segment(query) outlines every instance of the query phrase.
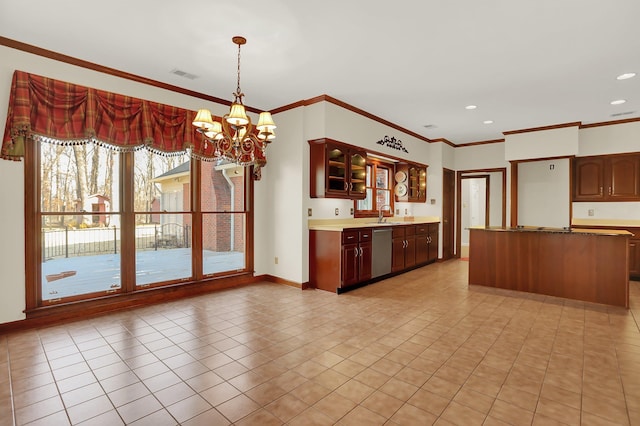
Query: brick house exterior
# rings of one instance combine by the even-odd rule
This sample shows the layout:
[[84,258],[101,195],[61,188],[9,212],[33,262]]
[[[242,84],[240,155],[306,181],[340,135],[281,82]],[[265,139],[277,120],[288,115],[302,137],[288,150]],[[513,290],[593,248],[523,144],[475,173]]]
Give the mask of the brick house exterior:
[[[244,252],[245,247],[244,216],[244,169],[240,167],[217,166],[212,162],[201,162],[202,191],[200,195],[203,214],[203,249],[218,252],[226,252],[231,251]],[[177,176],[189,175],[189,161],[157,177],[153,180],[160,185],[161,191],[170,187],[175,191],[176,184],[175,180]],[[190,195],[190,184],[188,180],[183,181],[180,189],[183,207],[188,210]],[[191,229],[191,215],[175,215],[185,228]],[[231,214],[232,210],[241,213]],[[156,207],[162,210],[162,205]]]

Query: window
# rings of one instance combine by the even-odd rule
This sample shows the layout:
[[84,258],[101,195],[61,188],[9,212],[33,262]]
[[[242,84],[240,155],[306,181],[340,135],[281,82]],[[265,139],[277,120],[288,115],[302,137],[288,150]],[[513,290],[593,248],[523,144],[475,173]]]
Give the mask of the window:
[[[36,314],[38,308],[61,303],[60,311],[81,310],[69,302],[115,295],[132,295],[131,299],[140,299],[147,296],[145,287],[187,283],[210,285],[223,276],[230,278],[221,285],[251,277],[253,266],[253,236],[251,204],[254,177],[259,178],[258,170],[221,165],[211,148],[191,124],[196,115],[194,111],[16,71],[12,80],[7,126],[0,154],[3,159],[24,160],[25,186],[25,292],[27,314],[45,315],[56,310],[45,309]],[[110,298],[87,305],[97,309],[129,305]],[[174,293],[189,294],[189,289],[180,287]]]
[[[32,215],[26,215],[38,229],[33,238],[34,256],[27,256],[27,270],[33,270],[34,283],[26,282],[35,296],[28,309],[119,293],[127,294],[144,288],[223,277],[240,272],[250,272],[247,237],[250,228],[246,197],[250,179],[249,170],[235,165],[223,165],[191,158],[186,153],[165,155],[144,149],[130,152],[120,152],[108,146],[88,143],[69,146],[38,140],[27,145],[39,161],[27,161],[27,167],[32,167],[40,199]],[[39,259],[37,263],[29,265],[30,259]]]
[[384,216],[393,216],[393,208],[392,185],[391,178],[393,175],[394,165],[390,163],[386,163],[374,160],[367,160],[366,171],[366,196],[364,200],[359,200],[355,201],[355,217],[368,217],[377,216],[380,208],[384,206],[383,212]]
[[121,287],[120,226],[121,216],[119,212],[119,153],[92,144],[65,146],[43,142],[39,144],[40,171],[39,176],[40,211],[39,222],[41,244],[40,271],[40,291],[42,303],[48,303],[119,291]]
[[141,150],[134,153],[134,192],[136,265],[136,287],[147,287],[175,281],[186,280],[193,278],[191,244],[192,217],[190,197],[191,181],[190,157],[185,154],[174,156],[163,156],[147,150]]

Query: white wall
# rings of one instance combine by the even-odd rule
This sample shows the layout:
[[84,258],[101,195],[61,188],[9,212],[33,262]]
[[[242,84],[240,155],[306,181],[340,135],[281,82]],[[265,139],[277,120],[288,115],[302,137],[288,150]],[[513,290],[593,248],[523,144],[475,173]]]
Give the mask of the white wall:
[[561,228],[570,226],[570,178],[569,171],[570,163],[569,159],[556,159],[554,160],[543,160],[519,163],[518,168],[518,225],[531,226],[557,227]]
[[502,173],[496,172],[488,173],[490,180],[490,194],[489,207],[490,205],[489,214],[489,226],[502,226],[502,206],[503,190]]
[[505,159],[509,161],[516,160],[525,160],[529,159],[559,157],[574,155],[578,154],[579,132],[578,126],[568,127],[507,135],[505,139]]
[[[308,243],[302,238],[306,231],[306,217],[301,208],[303,204],[304,183],[303,170],[300,166],[303,156],[303,149],[305,144],[303,130],[303,111],[299,108],[275,115],[274,120],[278,127],[276,131],[277,139],[267,147],[268,162],[262,173],[262,180],[255,182],[255,242],[254,249],[255,271],[257,275],[267,274],[298,283],[308,281],[308,258],[306,254]],[[274,263],[277,256],[278,264]]]
[[581,129],[579,135],[579,150],[577,156],[585,156],[631,152],[640,152],[640,122],[632,122],[615,125],[603,126]]
[[[25,296],[24,217],[24,194],[23,163],[0,160],[0,199],[3,205],[2,220],[0,220],[0,234],[4,243],[0,246],[0,294],[0,323],[9,322],[24,319]],[[6,105],[8,96],[5,101],[4,87],[0,83],[0,105]],[[7,115],[4,111],[5,116],[0,116],[0,122],[4,123]]]

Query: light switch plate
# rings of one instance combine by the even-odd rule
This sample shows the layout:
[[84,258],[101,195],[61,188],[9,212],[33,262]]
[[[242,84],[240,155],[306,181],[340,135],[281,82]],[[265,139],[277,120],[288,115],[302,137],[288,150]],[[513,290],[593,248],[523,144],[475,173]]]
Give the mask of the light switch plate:
[[308,216],[311,217],[312,215],[312,208],[308,208]]
[[339,214],[339,208],[335,208],[335,215],[338,216]]

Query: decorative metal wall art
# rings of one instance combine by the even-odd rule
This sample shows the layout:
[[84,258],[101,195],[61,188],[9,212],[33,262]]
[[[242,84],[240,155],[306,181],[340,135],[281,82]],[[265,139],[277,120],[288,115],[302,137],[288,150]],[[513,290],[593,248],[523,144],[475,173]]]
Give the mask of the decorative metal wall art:
[[383,139],[378,141],[377,142],[378,145],[382,145],[408,154],[408,150],[403,146],[402,141],[399,140],[394,137],[390,137],[386,135],[385,135]]

